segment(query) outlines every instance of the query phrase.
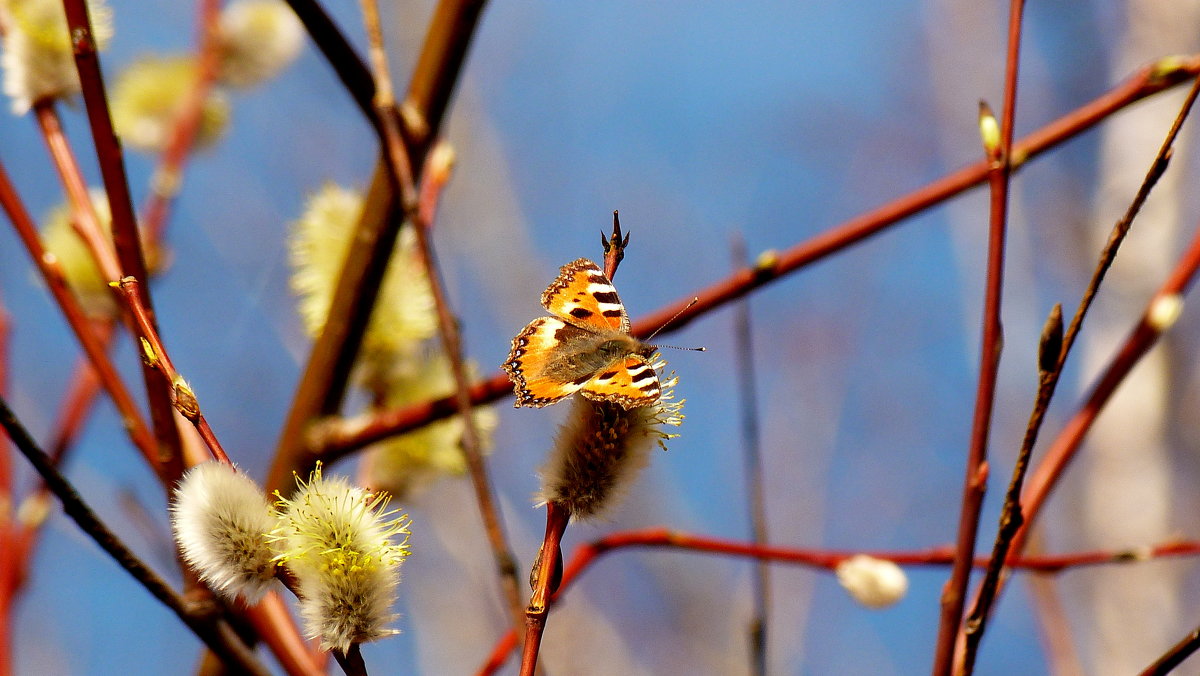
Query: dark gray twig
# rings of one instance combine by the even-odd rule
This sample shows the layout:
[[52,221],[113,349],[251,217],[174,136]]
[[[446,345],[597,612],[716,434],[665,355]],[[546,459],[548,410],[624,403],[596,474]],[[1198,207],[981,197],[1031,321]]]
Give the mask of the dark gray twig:
[[229,624],[214,607],[207,610],[192,607],[132,552],[91,510],[67,480],[54,466],[48,455],[40,449],[9,407],[5,399],[0,396],[0,422],[17,448],[28,460],[62,504],[65,513],[90,537],[141,585],[166,606],[216,654],[228,665],[240,673],[268,676],[268,672],[239,638]]
[[[741,404],[741,424],[744,453],[744,478],[749,509],[752,541],[755,545],[765,545],[768,538],[761,452],[761,439],[758,416],[750,309],[748,298],[744,298],[736,304],[734,321],[735,347]],[[759,676],[766,674],[767,622],[769,613],[770,585],[769,564],[760,558],[755,563],[755,574],[753,579],[754,613],[750,628],[750,638],[753,673]],[[748,266],[745,241],[738,235],[732,243],[734,269],[742,269]]]

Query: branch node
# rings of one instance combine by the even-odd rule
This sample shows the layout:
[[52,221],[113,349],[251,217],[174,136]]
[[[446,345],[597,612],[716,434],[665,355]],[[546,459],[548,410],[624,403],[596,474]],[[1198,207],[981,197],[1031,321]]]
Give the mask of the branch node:
[[177,411],[191,422],[195,423],[199,419],[200,411],[198,402],[191,388],[181,376],[176,375],[172,385],[173,399],[173,403]]
[[159,357],[149,340],[144,337],[139,337],[139,341],[142,349],[142,357],[145,364],[152,368],[158,368],[160,362]]

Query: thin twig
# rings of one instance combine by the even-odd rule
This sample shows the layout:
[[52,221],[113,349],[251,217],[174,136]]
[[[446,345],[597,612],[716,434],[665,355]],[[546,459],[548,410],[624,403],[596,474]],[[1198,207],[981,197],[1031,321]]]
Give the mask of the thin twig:
[[49,458],[36,444],[12,411],[4,398],[0,397],[0,425],[61,502],[65,513],[91,538],[142,586],[167,607],[212,650],[227,664],[243,673],[267,676],[268,672],[257,660],[251,651],[242,643],[228,623],[216,612],[193,609],[111,532],[86,504],[62,474],[54,467]]
[[463,356],[458,320],[453,316],[430,237],[431,222],[422,220],[427,214],[421,210],[418,188],[400,130],[400,114],[395,105],[378,16],[378,10],[374,0],[362,0],[366,21],[376,85],[375,105],[378,116],[385,159],[405,216],[412,221],[423,266],[426,272],[434,301],[442,347],[450,364],[456,387],[455,399],[463,427],[461,446],[505,594],[516,626],[520,627],[523,617],[515,562],[496,505],[494,491],[483,460],[479,432],[473,416],[468,392],[469,382]]
[[[9,515],[10,508],[13,504],[14,486],[11,460],[9,456],[9,445],[6,439],[0,438],[0,528],[2,528]],[[11,358],[10,348],[11,326],[10,316],[4,305],[0,302],[0,396],[9,396],[9,382]]]
[[[326,322],[313,347],[287,417],[266,482],[267,490],[288,490],[293,472],[306,475],[318,460],[307,449],[309,424],[323,415],[338,412],[357,352],[400,227],[399,205],[384,161],[378,163],[365,199],[363,211],[334,292]],[[424,166],[428,150],[439,131],[484,4],[481,0],[441,0],[435,9],[402,110],[406,145],[410,168]],[[337,29],[322,13],[304,10],[305,2],[293,0],[292,5],[309,33],[333,65],[372,124],[376,124],[373,103],[373,84],[368,97],[362,81],[371,77]]]
[[102,275],[112,275],[107,281],[119,279],[121,266],[105,229],[100,222],[75,155],[66,137],[53,101],[45,100],[35,104],[33,111],[55,168],[67,197],[74,227],[95,261]]
[[104,345],[95,334],[78,300],[67,284],[58,260],[44,249],[38,236],[36,226],[18,197],[2,163],[0,163],[0,202],[47,286],[51,292],[89,360],[97,370],[100,380],[114,403],[133,442],[151,467],[162,476],[156,444],[132,397],[108,356]]
[[400,114],[395,105],[375,0],[362,0],[376,87],[375,105],[380,123],[381,141],[395,193],[400,196],[401,210],[415,232],[419,255],[429,283],[434,303],[442,349],[448,361],[455,384],[455,400],[462,425],[461,448],[495,562],[497,572],[514,627],[520,628],[525,619],[521,599],[516,562],[500,517],[494,490],[483,459],[481,438],[472,411],[469,393],[469,381],[463,353],[459,322],[451,309],[430,235],[431,223],[422,221],[418,188],[400,130]]
[[1142,672],[1139,676],[1162,676],[1169,673],[1200,648],[1200,626],[1190,632],[1182,639]]
[[1010,557],[1021,552],[1028,534],[1042,507],[1075,455],[1087,432],[1122,381],[1170,325],[1170,321],[1163,322],[1162,313],[1164,307],[1177,307],[1183,296],[1191,286],[1200,267],[1200,224],[1198,224],[1193,240],[1172,271],[1151,299],[1139,320],[1097,380],[1082,405],[1051,444],[1029,479],[1021,504],[1024,522],[1014,537]]
[[[109,282],[128,274],[144,281],[148,275],[125,170],[121,146],[114,132],[96,45],[90,22],[86,0],[63,0],[76,67],[102,178],[112,215],[112,239],[122,272],[116,277],[108,277]],[[142,362],[142,370],[155,438],[158,443],[158,464],[167,487],[183,474],[181,445],[168,393],[170,386],[157,371]],[[141,302],[152,326],[156,326],[154,309],[147,289],[142,288]]]
[[1061,597],[1059,581],[1053,576],[1030,575],[1027,579],[1026,583],[1038,628],[1039,641],[1045,655],[1046,673],[1055,676],[1084,676],[1085,672],[1083,668],[1078,649],[1073,640],[1066,608]]
[[[1023,8],[1024,0],[1011,0],[1010,8],[1003,115],[997,130],[995,117],[982,101],[980,118],[986,156],[992,167],[989,173],[990,198],[989,239],[979,379],[958,531],[956,561],[941,600],[942,609],[932,674],[936,676],[948,676],[954,665],[955,650],[967,589],[989,469],[987,451],[999,364],[1004,339],[1001,318],[1002,282],[1012,158],[1012,146]],[[965,671],[969,674],[973,666],[973,648],[968,639]]]
[[[1013,542],[1025,519],[1021,512],[1020,497],[1033,448],[1067,359],[1084,319],[1119,248],[1146,199],[1167,167],[1173,152],[1173,144],[1200,91],[1200,76],[1195,81],[1130,205],[1114,226],[1065,334],[1062,329],[1061,309],[1056,306],[1041,340],[1038,391],[1003,506],[990,565],[980,588],[965,628],[968,636],[968,658],[977,647],[978,638],[970,639],[973,634],[982,634],[993,602],[1000,590],[1004,564]],[[1057,330],[1049,330],[1056,323]]]
[[220,70],[220,42],[219,27],[220,3],[216,0],[200,0],[198,21],[199,33],[194,80],[181,104],[180,110],[173,121],[171,130],[151,180],[151,190],[142,212],[143,230],[148,241],[157,242],[166,224],[170,208],[180,189],[184,165],[190,157],[203,122],[205,103],[211,94]]
[[[12,632],[14,603],[25,573],[25,559],[20,541],[21,533],[17,523],[9,439],[5,435],[0,435],[0,674],[11,674],[13,670]],[[8,311],[0,303],[0,397],[9,397],[10,333],[11,326]]]
[[[739,271],[699,291],[691,293],[634,322],[632,334],[644,336],[665,325],[664,332],[672,331],[758,288],[868,238],[909,217],[964,192],[987,179],[989,163],[985,160],[961,169],[861,215],[855,217],[771,257],[764,257],[754,266]],[[1200,71],[1200,57],[1193,56],[1185,59],[1174,58],[1142,68],[1115,88],[1014,143],[1012,155],[1013,171],[1021,169],[1025,162],[1069,140],[1131,104],[1194,78]],[[453,415],[456,410],[451,396],[379,412],[369,419],[345,423],[333,421],[317,426],[308,437],[316,443],[309,453],[308,466],[319,460],[330,464],[367,445]],[[472,404],[491,403],[512,394],[511,384],[506,373],[499,372],[471,387]]]
[[[1004,340],[1001,319],[1002,294],[1010,180],[1012,168],[1012,148],[1023,10],[1024,0],[1011,0],[1006,58],[1003,113],[997,130],[995,117],[985,103],[980,104],[980,124],[986,158],[989,163],[990,208],[987,264],[981,338],[979,376],[958,528],[956,561],[941,598],[941,612],[932,672],[934,676],[949,676],[954,666],[955,648],[961,623],[989,470],[987,451],[999,365]],[[967,675],[973,666],[970,654],[965,665]]]
[[[736,304],[734,319],[734,331],[737,377],[739,382],[744,478],[752,542],[757,545],[764,545],[768,538],[760,433],[750,309],[748,299],[744,299]],[[769,565],[762,559],[755,563],[752,589],[754,609],[749,631],[750,641],[751,673],[762,676],[767,673],[767,624],[771,589]],[[735,269],[745,268],[748,264],[745,241],[739,234],[732,241],[732,261]]]
[[[948,566],[955,560],[955,549],[948,545],[924,550],[902,551],[823,550],[762,546],[749,543],[697,535],[660,527],[614,533],[576,548],[564,569],[558,590],[550,599],[551,606],[603,555],[620,550],[642,547],[755,558],[778,563],[798,565],[833,573],[843,561],[860,554],[910,567]],[[1084,551],[1048,556],[1032,556],[1012,560],[1013,568],[1033,573],[1053,575],[1088,566],[1137,563],[1167,557],[1200,555],[1200,541],[1172,541],[1152,546],[1129,549]],[[510,632],[499,639],[478,675],[494,674],[504,663],[516,644],[516,635]],[[987,557],[975,557],[974,566],[982,570],[988,563]]]
[[193,392],[175,368],[159,335],[152,324],[147,309],[141,304],[145,295],[139,292],[140,283],[133,276],[126,276],[119,281],[119,288],[138,329],[137,334],[140,339],[144,361],[152,368],[158,370],[171,385],[170,402],[176,411],[194,425],[215,459],[226,464],[232,464],[206,419]]

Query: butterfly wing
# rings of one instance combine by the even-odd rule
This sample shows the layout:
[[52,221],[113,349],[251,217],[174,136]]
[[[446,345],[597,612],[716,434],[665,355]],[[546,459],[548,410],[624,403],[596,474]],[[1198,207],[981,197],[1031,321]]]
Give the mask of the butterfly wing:
[[622,361],[602,370],[584,384],[581,389],[581,394],[590,399],[618,404],[627,409],[651,405],[659,399],[660,387],[657,372],[653,369],[648,360],[638,354],[631,354],[624,357]]
[[562,266],[556,279],[544,292],[541,299],[542,305],[553,314],[573,324],[601,332],[619,331],[627,334],[629,330],[629,321],[626,311],[609,279],[595,263],[587,259],[581,258]]
[[542,317],[531,322],[512,340],[512,347],[508,358],[502,367],[509,375],[513,383],[516,396],[515,406],[542,407],[556,402],[579,390],[591,376],[573,381],[565,378],[555,370],[555,364],[565,344],[570,343],[589,332],[553,317]]
[[[579,391],[590,399],[618,404],[627,409],[653,404],[661,394],[656,372],[639,352],[642,345],[628,336],[629,319],[615,289],[603,271],[592,261],[581,258],[564,265],[555,281],[543,292],[542,305],[556,317],[540,317],[529,324],[514,338],[508,360],[503,365],[514,384],[517,406],[543,407]],[[613,356],[614,345],[619,354]]]

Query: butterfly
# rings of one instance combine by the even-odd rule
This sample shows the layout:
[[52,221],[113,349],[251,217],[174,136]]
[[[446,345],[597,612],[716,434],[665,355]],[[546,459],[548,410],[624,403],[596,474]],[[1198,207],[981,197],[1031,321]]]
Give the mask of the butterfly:
[[629,318],[610,280],[594,262],[582,257],[563,266],[555,280],[541,296],[541,304],[553,315],[532,320],[514,339],[508,359],[502,366],[513,381],[517,406],[541,407],[555,403],[576,392],[592,400],[614,403],[628,409],[654,404],[661,394],[658,376],[649,359],[656,348],[631,336]]

